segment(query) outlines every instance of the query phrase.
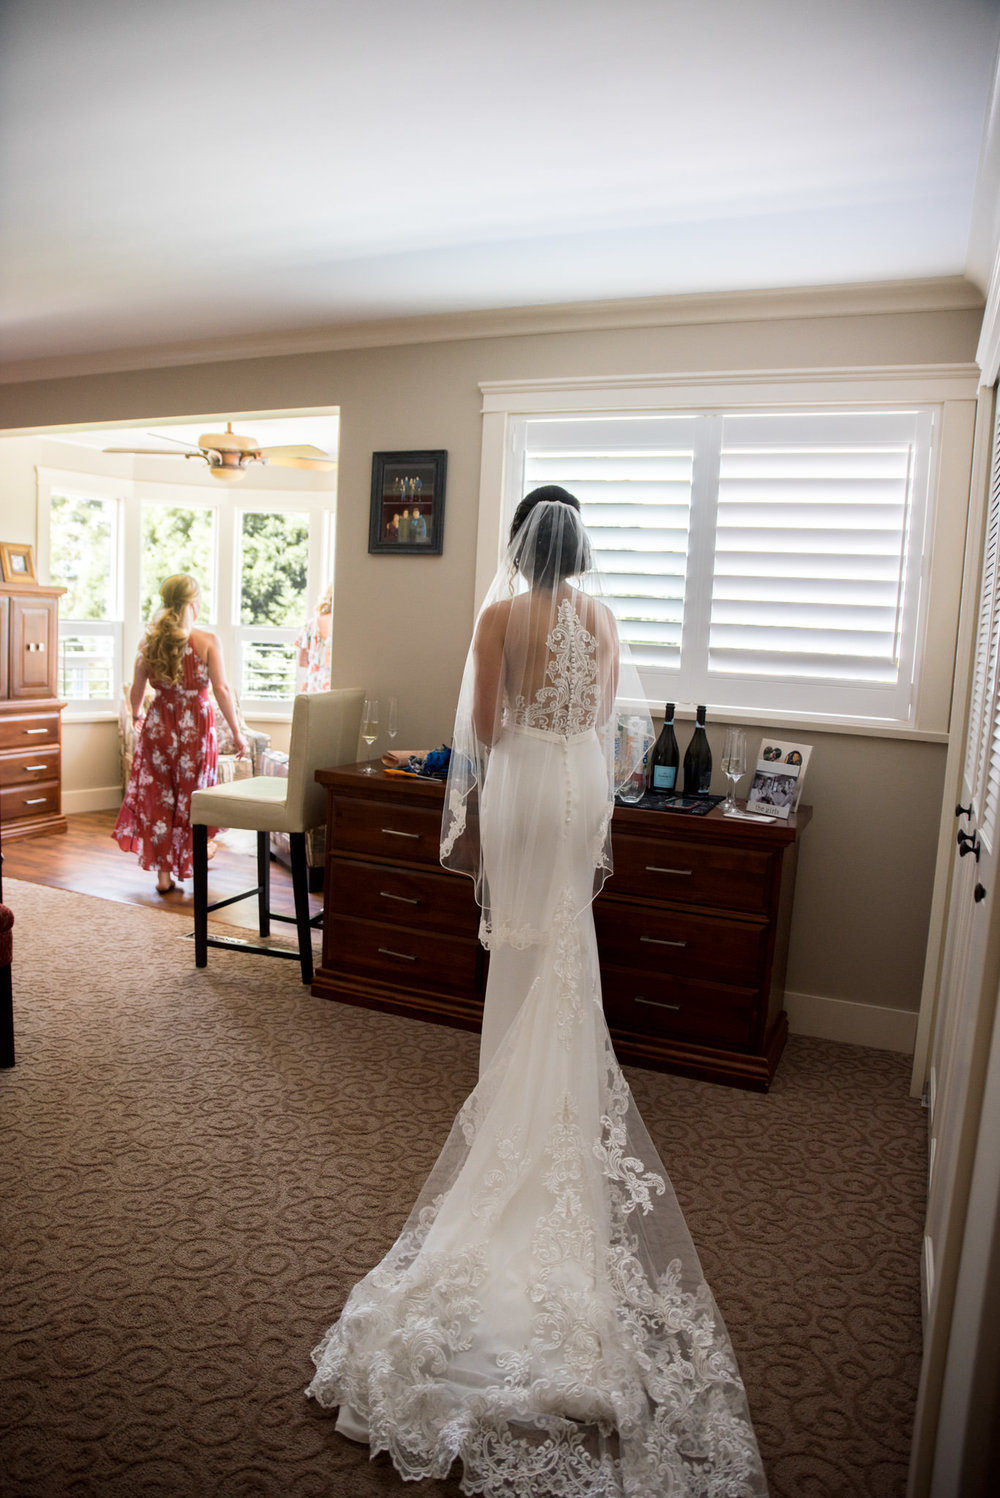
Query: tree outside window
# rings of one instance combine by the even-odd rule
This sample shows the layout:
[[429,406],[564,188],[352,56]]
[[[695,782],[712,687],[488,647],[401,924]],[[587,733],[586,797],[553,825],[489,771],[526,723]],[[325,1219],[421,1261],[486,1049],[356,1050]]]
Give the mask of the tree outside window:
[[241,696],[276,702],[294,695],[296,682],[296,653],[294,637],[306,622],[308,611],[309,516],[303,513],[285,512],[243,512],[241,519],[240,575],[239,601],[242,642]]
[[200,622],[208,626],[216,620],[214,592],[215,556],[215,511],[209,508],[191,508],[145,504],[142,509],[141,603],[143,623],[147,623],[161,606],[160,586],[167,577],[185,572],[197,579],[201,590]]

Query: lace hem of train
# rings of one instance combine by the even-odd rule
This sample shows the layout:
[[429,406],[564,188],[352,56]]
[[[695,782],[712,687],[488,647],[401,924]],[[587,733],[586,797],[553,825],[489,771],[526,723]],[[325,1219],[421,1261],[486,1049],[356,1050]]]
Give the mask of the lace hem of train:
[[[368,1423],[371,1452],[387,1451],[404,1478],[445,1477],[456,1458],[463,1463],[462,1492],[496,1498],[545,1493],[547,1498],[649,1498],[653,1493],[718,1498],[766,1493],[741,1381],[707,1285],[683,1289],[681,1260],[675,1258],[658,1276],[647,1273],[629,1218],[649,1214],[665,1180],[628,1151],[629,1089],[609,1049],[600,1138],[586,1138],[575,1102],[567,1093],[557,1100],[539,1175],[544,1185],[545,1207],[535,1218],[525,1279],[530,1309],[520,1341],[503,1325],[505,1346],[489,1335],[489,1234],[531,1171],[530,1151],[516,1126],[490,1142],[494,1158],[468,1214],[481,1230],[473,1242],[434,1248],[434,1228],[447,1191],[422,1207],[387,1257],[354,1290],[342,1314],[313,1355],[318,1369],[309,1391],[325,1407],[348,1406]],[[594,1161],[598,1162],[611,1208],[610,1231],[593,1204]],[[459,1118],[468,1149],[476,1142],[482,1111],[467,1107]]]

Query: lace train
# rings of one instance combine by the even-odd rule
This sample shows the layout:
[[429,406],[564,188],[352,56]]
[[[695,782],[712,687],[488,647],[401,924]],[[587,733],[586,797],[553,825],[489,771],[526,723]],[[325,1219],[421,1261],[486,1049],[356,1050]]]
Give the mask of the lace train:
[[573,915],[569,897],[557,910],[556,931],[539,947],[536,980],[489,1068],[464,1106],[400,1237],[385,1259],[354,1288],[340,1317],[313,1354],[317,1372],[307,1391],[326,1407],[340,1406],[376,1452],[386,1450],[404,1478],[445,1477],[456,1458],[463,1463],[462,1492],[494,1498],[651,1498],[658,1493],[691,1498],[759,1498],[767,1492],[736,1361],[674,1196],[614,1055],[601,1008],[591,909]]

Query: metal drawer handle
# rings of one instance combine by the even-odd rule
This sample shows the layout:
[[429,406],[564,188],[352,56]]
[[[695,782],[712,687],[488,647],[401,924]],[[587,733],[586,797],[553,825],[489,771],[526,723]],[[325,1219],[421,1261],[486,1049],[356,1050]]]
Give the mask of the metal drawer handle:
[[694,870],[688,869],[678,869],[654,866],[646,866],[646,871],[687,877],[692,876]]
[[385,955],[394,957],[413,962],[417,960],[416,956],[399,952],[392,949],[378,948],[379,955]]
[[400,896],[387,891],[380,891],[380,897],[404,903],[408,903],[412,905],[419,905],[421,902],[419,898],[407,897]]
[[28,642],[26,645],[26,649],[29,653],[44,652],[45,646],[43,642]]
[[383,828],[381,830],[383,834],[397,836],[412,839],[419,839],[420,834],[393,829]]
[[49,732],[48,728],[43,727],[41,728],[33,728],[25,729],[24,732],[28,735],[46,734]]
[[23,803],[27,806],[38,804],[44,804],[47,798],[44,797],[40,798],[34,798],[26,799]]
[[680,948],[685,948],[687,944],[686,940],[674,940],[655,938],[650,936],[642,935],[640,941],[646,943],[663,945]]
[[669,1010],[678,1011],[683,1007],[678,1003],[669,1003],[649,999],[641,995],[635,995],[635,1003],[642,1004],[653,1007],[658,1007]]
[[45,764],[36,764],[34,765],[28,765],[24,767],[27,772],[42,771],[47,770],[49,767]]

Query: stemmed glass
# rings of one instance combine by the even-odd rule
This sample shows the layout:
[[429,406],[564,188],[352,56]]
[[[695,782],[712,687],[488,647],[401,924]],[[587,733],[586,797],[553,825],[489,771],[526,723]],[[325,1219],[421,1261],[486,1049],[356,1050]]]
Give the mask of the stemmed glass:
[[737,809],[735,794],[737,784],[746,771],[746,736],[744,730],[737,728],[727,728],[725,736],[722,760],[722,770],[730,784],[722,808],[724,814],[733,814]]
[[[378,735],[379,717],[379,704],[377,698],[366,696],[363,707],[361,736],[370,750]],[[369,764],[364,767],[363,773],[373,774],[377,773],[375,767]]]
[[398,715],[397,698],[393,695],[388,700],[388,710],[386,730],[391,747],[396,738],[398,730]]

